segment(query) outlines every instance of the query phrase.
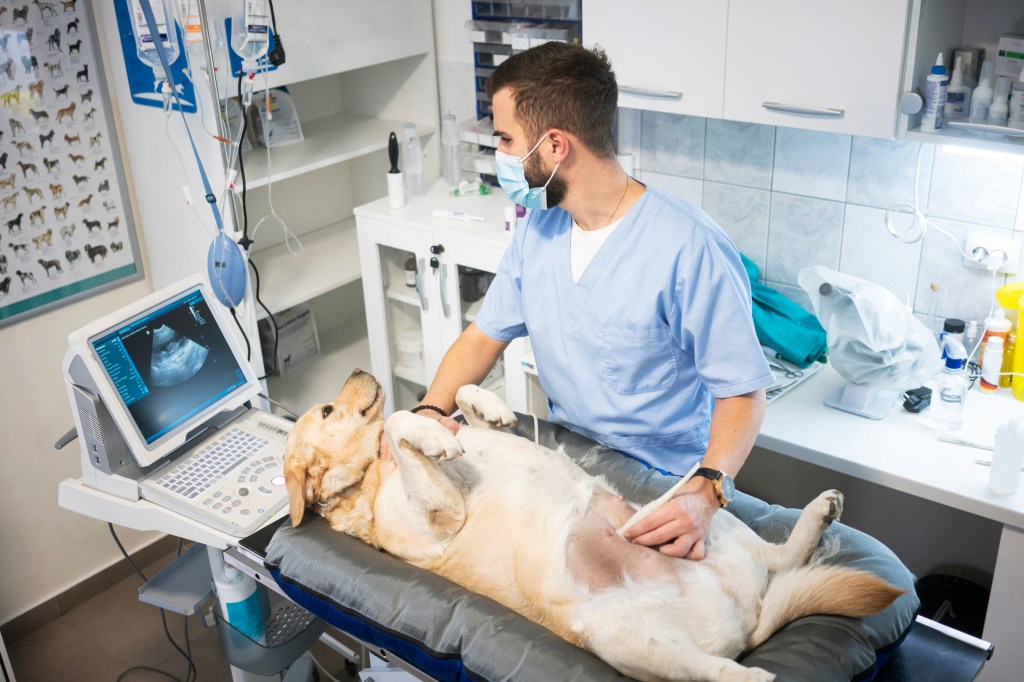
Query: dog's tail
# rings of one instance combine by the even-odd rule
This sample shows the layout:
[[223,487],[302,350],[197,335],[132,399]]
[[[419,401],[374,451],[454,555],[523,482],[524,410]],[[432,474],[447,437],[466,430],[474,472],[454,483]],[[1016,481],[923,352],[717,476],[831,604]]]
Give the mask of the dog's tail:
[[760,645],[782,626],[800,617],[815,614],[826,614],[853,617],[865,617],[882,611],[904,593],[875,574],[845,567],[817,564],[779,574],[774,577],[763,599],[758,623],[750,642],[750,649]]

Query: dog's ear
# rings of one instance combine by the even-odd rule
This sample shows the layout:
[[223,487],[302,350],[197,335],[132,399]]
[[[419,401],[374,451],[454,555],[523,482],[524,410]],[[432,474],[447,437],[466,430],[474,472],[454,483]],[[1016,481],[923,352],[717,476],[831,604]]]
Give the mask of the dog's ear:
[[286,487],[289,497],[289,513],[292,526],[296,528],[302,520],[307,503],[305,496],[307,467],[311,448],[305,440],[293,437],[288,440],[284,463],[284,472]]

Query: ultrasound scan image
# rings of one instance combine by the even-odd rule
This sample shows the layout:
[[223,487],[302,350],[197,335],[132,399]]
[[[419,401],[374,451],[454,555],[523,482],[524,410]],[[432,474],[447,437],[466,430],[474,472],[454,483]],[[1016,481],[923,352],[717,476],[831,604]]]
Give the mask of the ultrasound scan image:
[[154,331],[150,375],[150,383],[156,386],[167,387],[183,383],[197,374],[203,366],[209,353],[208,349],[166,326],[161,326]]

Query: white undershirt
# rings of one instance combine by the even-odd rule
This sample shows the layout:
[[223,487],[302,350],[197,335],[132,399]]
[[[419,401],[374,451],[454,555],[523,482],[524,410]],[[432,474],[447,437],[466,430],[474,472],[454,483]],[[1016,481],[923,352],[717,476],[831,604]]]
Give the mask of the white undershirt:
[[583,230],[573,219],[571,235],[570,250],[572,279],[574,284],[578,283],[584,272],[602,246],[610,235],[622,221],[621,218],[600,229],[594,230]]

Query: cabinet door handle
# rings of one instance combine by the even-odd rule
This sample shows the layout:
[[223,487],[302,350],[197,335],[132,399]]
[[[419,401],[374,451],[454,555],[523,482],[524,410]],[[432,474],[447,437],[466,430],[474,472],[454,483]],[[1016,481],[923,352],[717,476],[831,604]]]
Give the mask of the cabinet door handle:
[[439,283],[439,288],[442,311],[445,319],[449,319],[450,315],[450,307],[447,298],[447,266],[441,263],[439,271],[440,272]]
[[676,91],[658,89],[642,88],[625,85],[619,85],[618,89],[621,94],[625,94],[655,99],[676,100],[682,99],[684,93]]
[[425,295],[425,286],[423,280],[423,275],[426,265],[424,258],[420,258],[415,278],[416,280],[416,290],[420,300],[421,311],[428,312],[428,300]]
[[846,112],[842,109],[818,107],[809,107],[773,102],[763,102],[762,107],[769,110],[784,113],[800,114],[813,116],[842,118]]

